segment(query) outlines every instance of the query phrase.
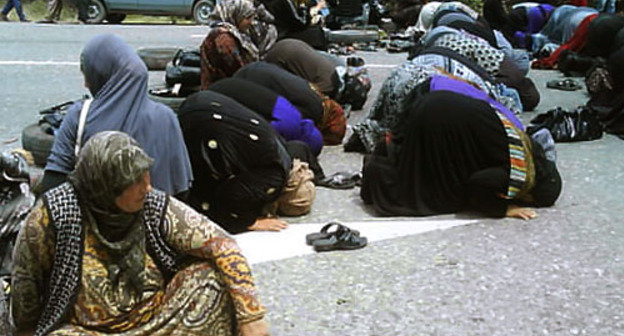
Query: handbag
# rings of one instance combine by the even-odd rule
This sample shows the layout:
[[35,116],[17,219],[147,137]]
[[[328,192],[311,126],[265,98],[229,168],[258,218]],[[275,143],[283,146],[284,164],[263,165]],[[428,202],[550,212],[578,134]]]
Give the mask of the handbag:
[[167,85],[172,86],[176,84],[182,84],[182,86],[189,87],[201,85],[201,56],[199,50],[188,50],[180,49],[175,55],[172,61],[167,64],[165,71],[165,78]]
[[537,116],[530,121],[531,125],[527,127],[527,133],[531,135],[544,127],[549,130],[555,142],[569,142],[595,140],[601,138],[603,133],[603,127],[594,112],[590,111],[586,106],[579,106],[575,111],[570,112],[559,107]]

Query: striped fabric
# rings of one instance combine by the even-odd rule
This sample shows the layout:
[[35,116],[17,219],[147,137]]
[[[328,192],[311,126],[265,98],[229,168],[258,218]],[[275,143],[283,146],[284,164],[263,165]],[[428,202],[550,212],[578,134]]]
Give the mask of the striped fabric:
[[514,124],[506,118],[506,116],[500,112],[492,105],[502,123],[508,136],[509,142],[510,170],[510,181],[506,197],[504,198],[512,199],[516,198],[527,181],[527,175],[528,171],[527,166],[527,159],[524,144],[523,144],[520,132]]

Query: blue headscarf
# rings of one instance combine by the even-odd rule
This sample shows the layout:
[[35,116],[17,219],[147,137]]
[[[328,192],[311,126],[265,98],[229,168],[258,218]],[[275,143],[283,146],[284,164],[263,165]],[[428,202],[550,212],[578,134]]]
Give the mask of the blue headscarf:
[[[134,49],[117,36],[110,34],[93,36],[81,53],[81,67],[90,91],[94,98],[89,109],[82,140],[83,144],[96,133],[113,130],[125,132],[138,141],[147,154],[155,160],[150,172],[152,183],[155,187],[170,194],[175,194],[188,190],[193,179],[189,158],[177,118],[170,108],[162,104],[151,101],[147,95],[148,73],[145,65],[138,56]],[[74,148],[80,111],[82,107],[82,102],[71,106],[55,138],[51,153],[46,166],[46,170],[68,173],[72,171],[75,165]]]

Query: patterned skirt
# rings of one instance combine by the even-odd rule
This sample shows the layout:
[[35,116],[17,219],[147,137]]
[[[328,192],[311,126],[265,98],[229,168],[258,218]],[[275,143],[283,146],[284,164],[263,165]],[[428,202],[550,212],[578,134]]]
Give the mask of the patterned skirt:
[[[177,273],[168,285],[164,295],[158,299],[160,303],[159,313],[153,316],[147,321],[137,322],[137,318],[132,314],[139,314],[131,311],[122,323],[131,325],[111,325],[94,328],[71,324],[64,325],[50,334],[52,336],[89,336],[112,335],[124,336],[173,335],[185,336],[200,335],[228,336],[235,335],[236,325],[233,304],[229,294],[226,290],[223,282],[216,271],[207,263],[195,263]],[[119,333],[120,327],[125,331]]]

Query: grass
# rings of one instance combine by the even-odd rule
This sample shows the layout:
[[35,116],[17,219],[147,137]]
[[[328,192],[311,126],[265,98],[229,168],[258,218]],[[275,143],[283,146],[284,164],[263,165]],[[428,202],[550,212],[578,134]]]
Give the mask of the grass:
[[[182,17],[160,16],[128,15],[123,23],[163,24],[174,24],[191,25],[195,24],[193,20],[189,20]],[[22,2],[26,16],[31,21],[43,20],[47,13],[47,1],[43,0],[38,0],[26,3]],[[68,3],[68,1],[64,1],[63,5],[63,9],[61,13],[61,22],[77,22],[77,12],[75,8]],[[10,21],[18,21],[17,15],[13,9],[9,14]],[[3,0],[1,4],[5,4]]]

